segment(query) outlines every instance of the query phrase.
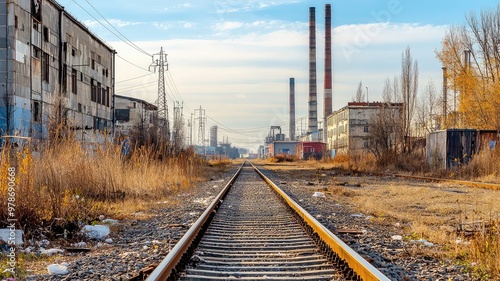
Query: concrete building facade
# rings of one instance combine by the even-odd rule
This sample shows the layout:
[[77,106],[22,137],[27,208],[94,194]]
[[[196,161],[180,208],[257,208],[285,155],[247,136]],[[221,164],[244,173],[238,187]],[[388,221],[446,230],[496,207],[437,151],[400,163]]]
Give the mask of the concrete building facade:
[[158,116],[158,110],[157,106],[143,100],[127,96],[115,95],[115,129],[116,134],[123,135],[130,135],[132,131],[136,129],[141,132],[145,133],[149,130],[155,130]]
[[333,157],[337,154],[343,154],[355,152],[368,152],[370,143],[370,134],[372,121],[378,117],[383,109],[391,110],[401,121],[402,111],[402,103],[390,103],[388,107],[386,103],[376,102],[349,102],[348,105],[334,112],[327,117],[327,149],[331,152]]
[[113,106],[115,51],[96,36],[86,27],[65,11],[63,7],[53,0],[0,0],[0,125],[1,135],[14,135],[42,139],[49,137],[50,124],[56,116],[70,128],[74,130],[77,137],[112,130],[113,126]]
[[281,154],[284,155],[296,155],[297,143],[297,141],[275,141],[269,144],[269,156],[276,156]]

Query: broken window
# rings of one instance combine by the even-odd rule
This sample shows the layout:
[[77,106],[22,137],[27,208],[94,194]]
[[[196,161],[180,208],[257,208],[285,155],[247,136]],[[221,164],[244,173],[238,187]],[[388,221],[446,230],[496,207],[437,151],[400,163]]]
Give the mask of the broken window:
[[43,38],[45,42],[48,42],[49,40],[49,28],[47,26],[43,26]]
[[49,83],[49,67],[50,69],[49,62],[49,54],[47,53],[43,53],[42,58],[42,80],[48,83]]
[[91,79],[91,101],[96,102],[97,98],[96,100],[96,89],[94,83],[94,79]]
[[33,109],[32,113],[33,117],[33,122],[41,122],[41,113],[40,102],[38,101],[33,101]]
[[109,107],[110,105],[110,90],[108,86],[106,89],[106,95],[107,97],[106,102],[106,106]]
[[72,84],[72,93],[77,94],[77,71],[76,69],[72,69],[72,80],[71,78]]
[[130,109],[115,109],[115,117],[117,121],[121,121],[128,122],[130,119]]
[[41,57],[41,50],[39,48],[35,47],[33,47],[33,57],[37,59],[40,59]]
[[101,83],[98,82],[96,88],[97,102],[98,104],[102,104],[102,100],[101,87]]
[[102,90],[102,105],[106,106],[107,102],[107,95],[106,88],[103,87]]

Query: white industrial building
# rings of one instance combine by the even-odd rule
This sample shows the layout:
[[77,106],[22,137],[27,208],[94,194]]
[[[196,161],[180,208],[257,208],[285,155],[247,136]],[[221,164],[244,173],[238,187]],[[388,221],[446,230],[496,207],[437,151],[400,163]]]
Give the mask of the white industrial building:
[[368,152],[370,143],[370,134],[373,121],[380,117],[382,110],[389,110],[393,115],[399,116],[400,121],[402,117],[402,110],[403,106],[401,103],[361,102],[349,102],[348,105],[334,112],[327,117],[327,150],[331,151],[332,155],[340,154],[344,154],[356,152]]
[[156,128],[158,114],[158,110],[157,106],[143,100],[127,96],[115,95],[115,118],[116,122],[115,127],[115,132],[119,135],[130,135],[133,130],[137,130],[139,132],[145,133]]

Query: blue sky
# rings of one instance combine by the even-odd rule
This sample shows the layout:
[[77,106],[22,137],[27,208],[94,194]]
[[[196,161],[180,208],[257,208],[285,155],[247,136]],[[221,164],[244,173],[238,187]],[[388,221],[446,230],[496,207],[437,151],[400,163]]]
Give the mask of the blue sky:
[[[323,100],[324,4],[332,4],[333,82],[333,109],[337,110],[351,101],[361,80],[370,100],[379,102],[385,79],[399,74],[401,55],[408,45],[419,64],[421,93],[429,80],[433,80],[437,89],[441,88],[441,67],[435,56],[435,51],[440,49],[441,41],[448,26],[465,24],[465,14],[495,8],[498,2],[493,0],[475,1],[384,0],[318,1],[285,0],[265,1],[243,0],[142,1],[94,0],[57,0],[65,9],[84,23],[118,52],[116,94],[139,97],[153,103],[157,97],[156,81],[157,73],[147,71],[152,58],[134,49],[119,39],[120,33],[148,54],[158,53],[162,46],[168,55],[167,96],[171,114],[173,101],[184,101],[184,116],[188,119],[195,108],[204,107],[208,116],[208,126],[219,125],[219,140],[227,136],[233,145],[251,148],[254,152],[273,125],[281,125],[288,136],[288,80],[294,76],[296,83],[296,114],[298,130],[306,128],[305,118],[307,110],[308,82],[308,11],[310,6],[316,7],[318,101]],[[318,116],[322,118],[322,102],[318,102]],[[113,26],[108,25],[101,15]]]

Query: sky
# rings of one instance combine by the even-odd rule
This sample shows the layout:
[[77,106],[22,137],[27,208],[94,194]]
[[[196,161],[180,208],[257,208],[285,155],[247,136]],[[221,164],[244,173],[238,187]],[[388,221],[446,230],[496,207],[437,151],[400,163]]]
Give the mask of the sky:
[[[441,89],[441,65],[435,56],[447,29],[454,25],[464,25],[466,15],[496,8],[498,1],[490,0],[475,1],[465,0],[442,1],[418,0],[357,0],[343,1],[280,0],[268,1],[244,0],[213,0],[168,1],[150,0],[133,1],[127,0],[57,0],[67,11],[85,24],[99,37],[117,51],[116,74],[116,94],[135,97],[154,103],[158,96],[158,73],[150,66],[162,48],[167,54],[168,66],[165,76],[169,112],[172,116],[174,101],[183,104],[183,114],[186,120],[201,107],[207,115],[206,139],[210,126],[217,125],[219,142],[226,137],[233,146],[250,148],[254,153],[264,141],[271,126],[279,125],[288,138],[289,130],[289,78],[295,78],[296,127],[299,133],[307,130],[309,37],[308,32],[309,7],[316,7],[318,111],[319,122],[323,117],[324,17],[324,4],[332,4],[332,38],[333,110],[339,110],[352,100],[360,81],[370,101],[381,101],[384,81],[400,73],[402,52],[408,47],[419,66],[419,92],[423,93],[428,81],[433,81],[437,89]],[[194,144],[198,140],[195,121]]]

